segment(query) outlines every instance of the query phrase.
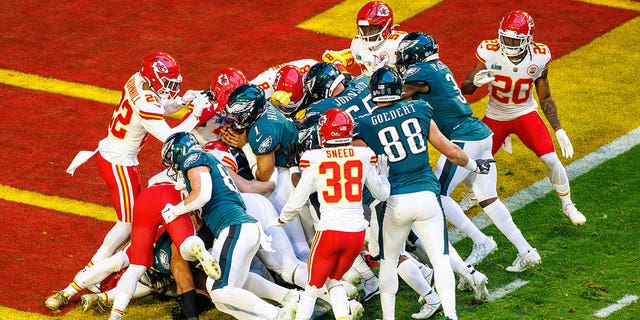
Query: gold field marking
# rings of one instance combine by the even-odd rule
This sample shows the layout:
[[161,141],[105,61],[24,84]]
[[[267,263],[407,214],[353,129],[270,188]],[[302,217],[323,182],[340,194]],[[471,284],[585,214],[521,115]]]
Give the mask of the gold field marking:
[[640,2],[636,1],[628,0],[578,0],[576,1],[597,5],[604,6],[621,9],[637,11],[640,11]]
[[[349,39],[353,38],[357,33],[355,18],[361,7],[369,1],[362,0],[356,1],[345,1],[325,11],[320,13],[305,21],[297,25],[299,28],[312,31]],[[394,17],[394,23],[399,24],[404,21],[409,19],[441,2],[442,0],[413,1],[409,0],[387,0],[386,3],[390,6],[393,11]]]
[[112,208],[86,202],[55,196],[46,195],[31,191],[19,189],[4,185],[0,185],[0,199],[33,206],[57,211],[67,213],[94,218],[99,220],[115,222],[116,218],[115,210]]
[[102,103],[114,105],[118,103],[121,92],[90,85],[70,82],[11,70],[4,69],[0,69],[0,82],[9,85],[28,89],[41,91],[94,101]]

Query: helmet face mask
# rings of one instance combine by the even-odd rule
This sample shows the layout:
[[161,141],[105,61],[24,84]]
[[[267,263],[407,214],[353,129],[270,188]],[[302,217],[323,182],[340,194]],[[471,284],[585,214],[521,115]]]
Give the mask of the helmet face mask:
[[180,67],[177,61],[170,55],[160,52],[150,54],[144,58],[140,74],[154,91],[163,99],[168,99],[175,98],[180,91],[180,85],[182,81],[182,77],[180,73]]
[[227,104],[223,112],[226,122],[235,130],[242,131],[250,127],[263,115],[267,108],[265,96],[263,89],[258,86],[251,84],[245,84],[235,89],[230,96]]
[[381,1],[373,1],[364,5],[357,14],[358,38],[362,40],[369,49],[373,50],[379,47],[387,38],[392,31],[394,25],[393,22],[393,13],[390,7],[385,3]]
[[353,129],[354,125],[353,120],[350,114],[340,109],[333,108],[326,111],[319,119],[317,129],[318,139],[320,147],[325,147],[329,145],[343,145],[351,143],[353,135]]
[[168,137],[162,147],[161,153],[162,157],[162,166],[168,168],[167,173],[174,181],[177,181],[180,163],[185,155],[192,150],[199,150],[201,148],[193,134],[186,132],[178,132]]
[[371,78],[369,85],[373,102],[392,102],[401,100],[403,92],[403,82],[398,72],[393,69],[386,67],[382,67],[374,72]]
[[498,32],[501,51],[508,57],[516,57],[525,52],[527,48],[533,41],[534,22],[532,17],[524,11],[517,10],[509,13],[502,19]]

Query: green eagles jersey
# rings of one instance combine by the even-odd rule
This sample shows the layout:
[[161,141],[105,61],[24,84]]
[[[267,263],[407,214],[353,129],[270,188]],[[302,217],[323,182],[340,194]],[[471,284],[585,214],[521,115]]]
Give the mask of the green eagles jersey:
[[445,137],[453,141],[478,141],[484,139],[492,134],[491,130],[480,120],[472,116],[472,111],[464,96],[461,93],[454,78],[452,73],[447,65],[438,60],[426,62],[419,62],[410,66],[405,73],[404,78],[405,83],[419,86],[426,83],[430,89],[428,93],[423,93],[419,92],[413,95],[412,98],[426,101],[434,108],[433,119]]
[[287,167],[287,160],[286,156],[287,148],[291,142],[298,138],[298,131],[290,118],[284,116],[276,107],[267,102],[267,110],[256,122],[249,130],[247,136],[248,142],[252,149],[255,155],[260,155],[267,154],[273,151],[280,145],[279,149],[275,151],[275,165],[278,167]]
[[362,115],[370,113],[376,106],[371,100],[370,91],[368,87],[369,81],[369,77],[361,76],[351,80],[343,92],[338,96],[322,99],[310,105],[307,109],[305,117],[305,129],[316,124],[323,113],[332,108],[337,108],[345,111],[351,115],[354,119]]
[[[187,171],[191,168],[202,166],[206,166],[210,168],[210,174],[212,182],[212,194],[210,199],[202,208],[202,217],[207,227],[209,227],[216,238],[223,229],[229,226],[249,222],[256,222],[257,220],[246,213],[246,208],[238,189],[224,165],[217,160],[214,156],[201,150],[193,150],[186,154],[182,159],[180,165],[180,169],[185,177],[187,177]],[[187,191],[192,192],[190,181],[185,178]]]
[[430,122],[433,115],[433,110],[429,104],[421,100],[398,102],[390,106],[377,108],[367,115],[357,118],[354,133],[356,139],[363,139],[376,154],[387,154],[390,170],[388,179],[391,186],[391,195],[402,194],[424,191],[431,191],[439,195],[440,186],[430,166],[427,147]]

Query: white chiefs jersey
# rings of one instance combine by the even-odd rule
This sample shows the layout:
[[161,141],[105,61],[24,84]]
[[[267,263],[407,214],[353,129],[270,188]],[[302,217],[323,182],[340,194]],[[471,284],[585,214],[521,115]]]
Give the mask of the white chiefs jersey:
[[[204,124],[196,126],[191,132],[197,139],[201,146],[204,146],[207,142],[212,141],[216,141],[221,139],[221,131],[222,127],[227,123],[221,111],[216,113],[207,120]],[[217,108],[217,105],[215,105],[210,108]]]
[[312,193],[317,192],[320,205],[320,219],[316,227],[318,231],[329,230],[352,232],[360,231],[369,226],[363,215],[362,194],[365,183],[374,197],[382,201],[389,197],[390,187],[387,179],[379,175],[376,163],[377,159],[372,150],[367,147],[360,147],[347,146],[309,150],[302,154],[299,164],[302,174],[300,180],[293,193],[283,208],[281,214],[281,219],[289,221],[295,217],[306,203]]
[[211,154],[225,166],[229,168],[231,168],[232,171],[236,173],[238,172],[238,167],[237,162],[234,156],[229,152],[217,149],[212,149],[214,150],[207,150],[207,152]]
[[369,49],[364,41],[359,38],[354,38],[351,43],[350,49],[356,63],[357,63],[361,66],[363,74],[370,77],[375,71],[384,66],[395,68],[396,61],[396,57],[395,53],[400,43],[407,33],[403,31],[397,31],[393,30],[384,42],[377,49],[373,50]]
[[533,111],[537,111],[538,105],[533,96],[533,89],[535,80],[540,77],[552,58],[549,49],[545,44],[534,43],[529,46],[525,57],[517,63],[513,63],[506,55],[502,54],[498,40],[484,40],[477,48],[476,56],[485,66],[495,78],[488,84],[489,96],[486,112],[486,116],[494,120],[505,121],[511,120]]
[[265,96],[267,99],[271,97],[275,89],[273,87],[273,83],[276,77],[277,72],[286,65],[293,65],[297,67],[301,70],[305,75],[314,64],[318,63],[318,61],[313,59],[302,59],[288,62],[274,66],[266,70],[250,81],[248,83],[260,86],[265,92]]
[[146,83],[139,73],[136,73],[125,83],[119,103],[115,109],[108,130],[108,136],[99,142],[98,149],[102,157],[113,164],[127,166],[134,166],[139,164],[137,156],[149,133],[163,142],[173,133],[181,131],[190,131],[198,123],[194,116],[189,117],[178,126],[172,129],[164,120],[165,111],[157,94],[145,86]]

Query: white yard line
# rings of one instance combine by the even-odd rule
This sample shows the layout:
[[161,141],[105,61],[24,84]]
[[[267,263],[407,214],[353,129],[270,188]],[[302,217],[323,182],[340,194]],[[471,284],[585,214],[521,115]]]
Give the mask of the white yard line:
[[529,283],[529,281],[518,279],[517,279],[503,287],[492,289],[491,293],[489,294],[488,301],[492,302],[505,296],[519,288],[524,286]]
[[614,304],[600,310],[596,311],[593,315],[600,318],[604,318],[621,309],[624,307],[628,306],[633,303],[634,303],[638,300],[638,296],[628,294]]
[[[566,168],[569,179],[571,180],[585,173],[603,163],[624,153],[640,143],[640,127],[620,137],[590,154],[570,164]],[[545,178],[516,193],[512,196],[503,201],[507,207],[512,213],[539,198],[543,197],[553,190],[551,185],[547,178]],[[490,218],[483,212],[470,219],[481,229],[493,224]],[[455,228],[449,229],[449,238],[452,244],[453,244],[467,237],[464,233]]]

